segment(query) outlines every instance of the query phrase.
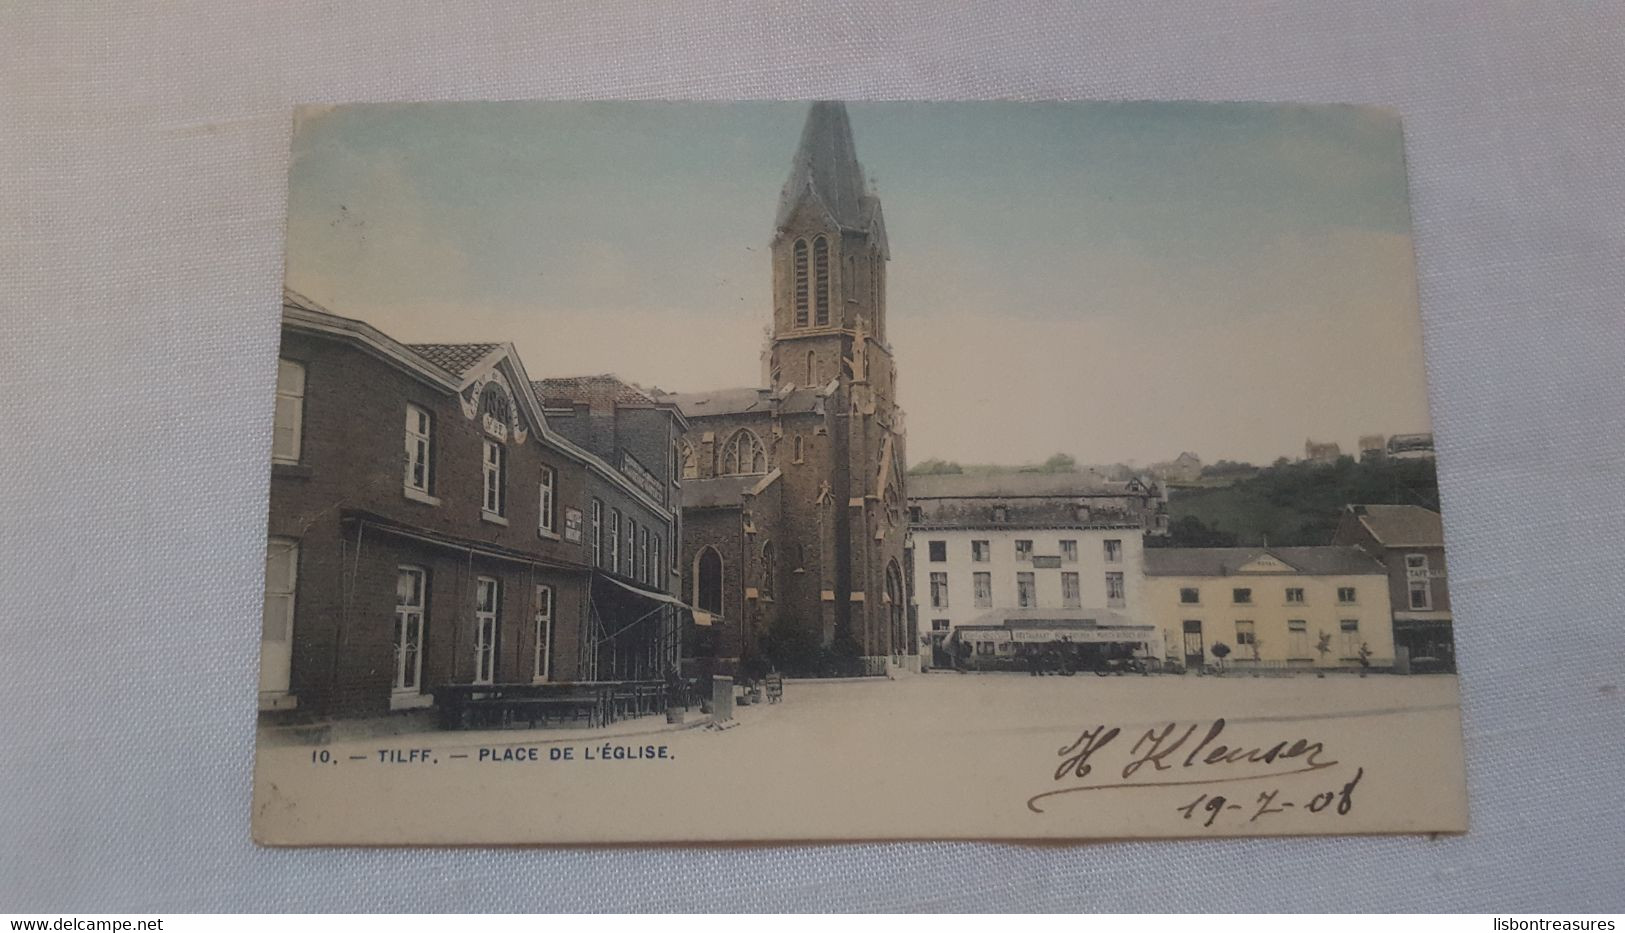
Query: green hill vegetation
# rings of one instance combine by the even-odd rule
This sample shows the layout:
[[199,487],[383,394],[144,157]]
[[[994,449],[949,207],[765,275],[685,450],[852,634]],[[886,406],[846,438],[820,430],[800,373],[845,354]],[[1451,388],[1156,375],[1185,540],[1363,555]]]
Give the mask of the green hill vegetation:
[[1179,547],[1257,545],[1299,546],[1329,544],[1345,504],[1412,504],[1438,511],[1439,499],[1433,460],[1403,460],[1361,464],[1346,455],[1333,464],[1291,463],[1280,461],[1227,485],[1204,488],[1184,487],[1170,491],[1170,534],[1164,538],[1148,537],[1147,546]]

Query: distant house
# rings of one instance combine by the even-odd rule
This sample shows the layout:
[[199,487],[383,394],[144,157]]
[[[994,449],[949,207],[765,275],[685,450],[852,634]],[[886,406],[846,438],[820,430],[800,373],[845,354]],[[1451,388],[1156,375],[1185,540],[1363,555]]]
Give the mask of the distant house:
[[1382,434],[1362,435],[1358,443],[1360,462],[1365,463],[1381,462],[1386,457],[1386,439]]
[[1452,620],[1441,516],[1436,512],[1414,505],[1346,505],[1333,542],[1360,547],[1386,565],[1393,611],[1394,640],[1401,668],[1455,670]]
[[1198,455],[1189,451],[1181,453],[1175,460],[1158,463],[1149,468],[1149,472],[1163,482],[1182,483],[1192,483],[1200,479],[1203,467],[1203,463]]
[[1342,454],[1339,444],[1332,442],[1321,443],[1307,438],[1304,447],[1304,460],[1313,463],[1330,464],[1336,462]]
[[1434,439],[1431,433],[1393,435],[1387,442],[1386,455],[1388,459],[1402,460],[1407,459],[1435,459]]

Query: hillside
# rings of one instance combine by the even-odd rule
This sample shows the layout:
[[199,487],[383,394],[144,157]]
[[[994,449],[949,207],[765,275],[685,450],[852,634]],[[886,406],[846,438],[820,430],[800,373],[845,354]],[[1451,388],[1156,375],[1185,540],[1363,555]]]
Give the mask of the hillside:
[[1437,511],[1439,502],[1434,462],[1421,460],[1360,464],[1346,456],[1333,465],[1293,463],[1264,468],[1255,475],[1226,486],[1208,488],[1176,487],[1170,494],[1170,536],[1147,541],[1151,546],[1213,546],[1269,544],[1284,546],[1329,544],[1345,503],[1415,504]]

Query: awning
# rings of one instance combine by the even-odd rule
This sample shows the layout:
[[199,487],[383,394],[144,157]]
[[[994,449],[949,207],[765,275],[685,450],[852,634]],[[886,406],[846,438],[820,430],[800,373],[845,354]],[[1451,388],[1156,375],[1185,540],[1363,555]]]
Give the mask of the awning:
[[1011,640],[1022,643],[1047,643],[1059,641],[1068,641],[1076,643],[1137,643],[1151,641],[1155,636],[1155,628],[1151,626],[1109,626],[1111,627],[1011,628]]
[[597,578],[633,593],[647,598],[679,607],[698,614],[699,611],[684,603],[679,599],[669,594],[627,582],[606,574],[598,573]]
[[1452,611],[1396,611],[1393,615],[1394,622],[1438,622],[1447,623],[1452,622]]

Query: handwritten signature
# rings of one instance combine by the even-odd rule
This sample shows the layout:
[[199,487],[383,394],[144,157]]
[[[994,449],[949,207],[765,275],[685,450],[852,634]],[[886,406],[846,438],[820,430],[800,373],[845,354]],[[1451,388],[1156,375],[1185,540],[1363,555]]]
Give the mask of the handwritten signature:
[[[1220,717],[1209,723],[1170,723],[1145,730],[1130,747],[1120,727],[1103,724],[1082,731],[1077,739],[1057,751],[1060,761],[1053,774],[1053,781],[1069,785],[1038,793],[1026,802],[1034,813],[1046,812],[1040,802],[1063,795],[1108,789],[1192,786],[1277,778],[1321,771],[1338,765],[1321,741],[1303,736],[1262,743],[1223,741],[1227,721]],[[1222,795],[1203,794],[1179,810],[1192,820],[1200,807],[1208,817],[1203,826],[1211,826],[1220,815],[1243,809],[1242,805]],[[1337,812],[1346,814],[1352,806],[1353,790],[1364,773],[1361,768],[1340,793],[1324,790],[1301,804],[1302,809],[1320,813],[1337,801]],[[1279,790],[1261,792],[1253,819],[1301,806],[1298,802],[1280,799]],[[1107,757],[1118,755],[1118,763],[1106,764]]]

